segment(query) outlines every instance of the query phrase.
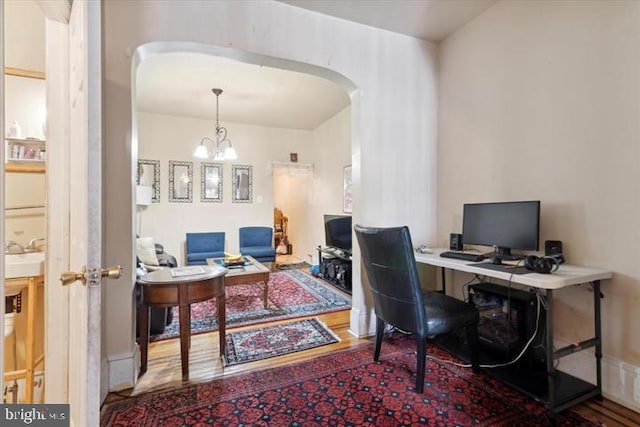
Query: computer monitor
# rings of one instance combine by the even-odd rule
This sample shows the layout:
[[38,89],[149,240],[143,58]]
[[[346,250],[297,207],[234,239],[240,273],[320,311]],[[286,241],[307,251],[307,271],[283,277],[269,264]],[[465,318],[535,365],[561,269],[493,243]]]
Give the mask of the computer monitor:
[[495,251],[487,255],[503,259],[518,259],[523,257],[511,253],[511,249],[537,251],[539,247],[539,231],[540,201],[520,201],[516,202],[480,203],[465,204],[463,211],[463,243],[472,245],[493,246]]
[[352,248],[352,226],[351,216],[339,215],[329,215],[324,215],[326,245],[332,247],[344,250],[350,252]]

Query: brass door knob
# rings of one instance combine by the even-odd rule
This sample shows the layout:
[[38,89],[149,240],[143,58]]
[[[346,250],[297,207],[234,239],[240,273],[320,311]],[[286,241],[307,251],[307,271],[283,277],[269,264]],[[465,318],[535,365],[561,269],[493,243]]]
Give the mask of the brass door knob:
[[96,285],[99,284],[100,278],[116,279],[120,278],[123,269],[119,264],[105,269],[101,269],[98,275],[93,273],[88,275],[86,267],[83,267],[80,272],[68,271],[61,273],[60,280],[63,286],[69,285],[79,280],[85,286],[88,278],[92,278],[92,283]]
[[118,265],[117,265],[102,269],[101,274],[102,278],[115,279],[121,278],[120,277],[123,270],[122,266]]
[[61,273],[60,280],[63,286],[69,285],[79,280],[82,284],[86,284],[86,267],[83,267],[80,272],[69,271],[65,271]]

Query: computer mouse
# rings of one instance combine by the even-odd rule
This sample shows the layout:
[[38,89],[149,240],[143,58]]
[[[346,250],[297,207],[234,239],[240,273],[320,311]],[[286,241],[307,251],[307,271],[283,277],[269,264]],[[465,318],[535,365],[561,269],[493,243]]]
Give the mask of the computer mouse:
[[494,257],[490,259],[491,263],[492,264],[497,265],[501,265],[502,263],[501,258],[498,257]]

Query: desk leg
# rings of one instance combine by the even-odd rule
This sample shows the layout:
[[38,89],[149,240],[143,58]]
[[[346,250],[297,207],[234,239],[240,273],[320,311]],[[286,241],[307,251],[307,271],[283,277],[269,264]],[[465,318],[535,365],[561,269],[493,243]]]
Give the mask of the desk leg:
[[446,280],[445,267],[441,267],[441,271],[442,289],[442,293],[446,295]]
[[139,322],[139,332],[140,336],[139,340],[140,344],[141,359],[141,363],[139,375],[140,376],[146,372],[147,368],[148,355],[149,335],[149,313],[150,307],[144,303],[144,300],[141,304],[140,310],[138,314]]
[[555,406],[555,399],[554,380],[555,376],[554,359],[553,325],[553,316],[552,312],[553,300],[553,290],[549,289],[546,292],[546,304],[545,308],[546,312],[546,357],[548,384],[548,407],[550,416],[553,417],[555,414],[554,410]]
[[217,302],[218,319],[219,327],[219,337],[220,357],[223,358],[225,353],[226,333],[226,301],[224,289],[221,293],[216,296]]
[[183,380],[184,379],[188,378],[189,372],[189,353],[190,331],[190,315],[189,317],[190,309],[189,304],[181,304],[179,307],[180,338],[181,354],[181,363]]
[[594,329],[596,341],[595,351],[596,363],[596,384],[600,399],[602,396],[602,390],[601,365],[602,353],[601,318],[601,298],[600,281],[598,280],[593,282],[594,306]]

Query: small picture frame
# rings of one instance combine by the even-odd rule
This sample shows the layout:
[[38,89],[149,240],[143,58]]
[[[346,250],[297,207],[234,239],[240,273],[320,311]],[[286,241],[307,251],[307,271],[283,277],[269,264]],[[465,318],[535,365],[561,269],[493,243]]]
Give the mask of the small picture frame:
[[350,165],[344,167],[343,176],[343,213],[352,213],[352,166]]
[[192,203],[193,181],[193,163],[185,161],[169,161],[169,202],[176,203]]
[[136,177],[136,185],[147,186],[152,187],[152,203],[160,203],[160,161],[158,160],[139,159],[138,162]]
[[201,202],[208,202],[221,203],[223,200],[223,165],[218,163],[201,163],[201,178],[200,182],[201,186]]
[[232,203],[252,203],[252,165],[232,165]]
[[297,162],[298,160],[298,153],[290,153],[290,162]]

